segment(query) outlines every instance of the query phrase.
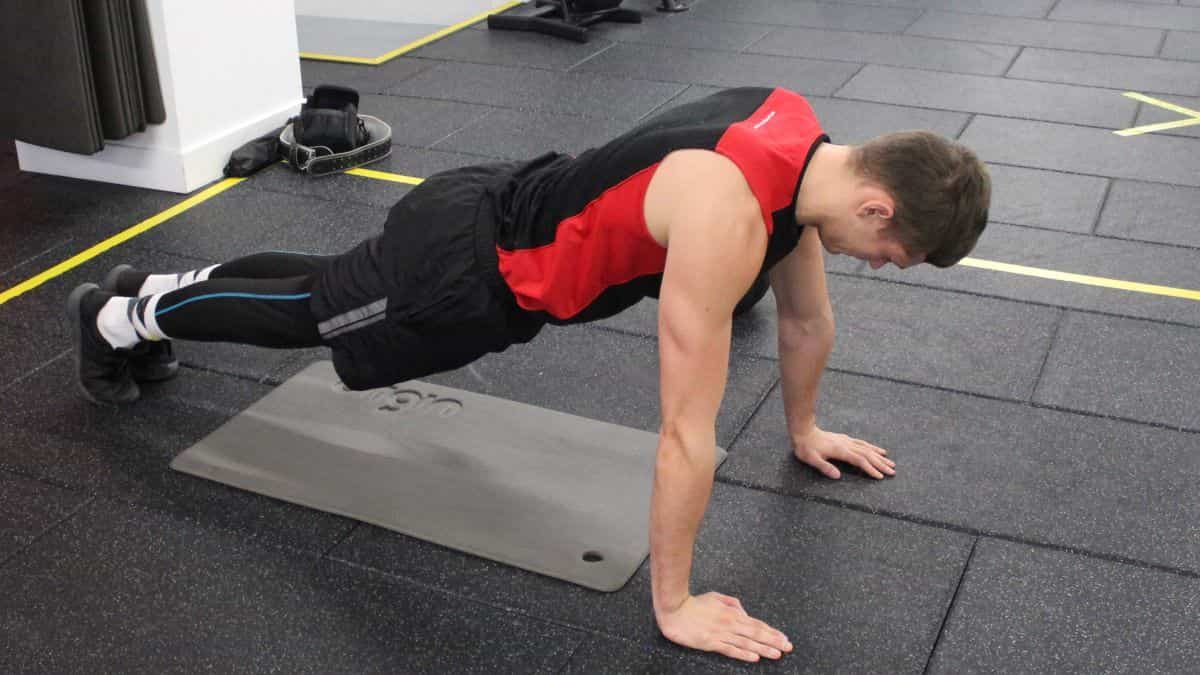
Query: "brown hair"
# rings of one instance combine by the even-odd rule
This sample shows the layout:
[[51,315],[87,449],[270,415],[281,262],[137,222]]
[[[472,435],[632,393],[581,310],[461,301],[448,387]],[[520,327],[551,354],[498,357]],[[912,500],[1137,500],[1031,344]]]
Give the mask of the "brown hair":
[[928,131],[901,131],[880,136],[854,148],[851,161],[857,173],[887,190],[896,203],[892,220],[900,243],[914,255],[923,253],[927,262],[939,267],[953,266],[973,249],[987,222],[991,188],[987,169],[974,153],[965,146]]

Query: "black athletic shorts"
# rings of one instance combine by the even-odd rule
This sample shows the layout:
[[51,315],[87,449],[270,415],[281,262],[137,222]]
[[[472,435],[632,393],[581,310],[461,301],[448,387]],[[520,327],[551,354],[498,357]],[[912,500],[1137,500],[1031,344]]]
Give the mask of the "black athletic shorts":
[[383,233],[334,258],[318,277],[310,304],[324,342],[332,349],[334,367],[345,385],[353,389],[369,389],[460,367],[488,353],[502,351],[512,344],[529,341],[543,324],[519,308],[498,270],[494,233],[498,208],[493,196],[516,165],[512,162],[462,168],[434,175],[405,195],[390,211]]

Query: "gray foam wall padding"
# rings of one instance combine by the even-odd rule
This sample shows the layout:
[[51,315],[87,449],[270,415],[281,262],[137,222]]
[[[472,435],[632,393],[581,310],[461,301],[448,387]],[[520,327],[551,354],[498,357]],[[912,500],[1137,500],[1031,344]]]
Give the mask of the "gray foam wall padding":
[[[345,391],[328,361],[314,363],[175,459],[174,469],[273,497],[367,522],[446,546],[602,591],[618,591],[648,556],[649,509],[658,435],[462,390],[414,381],[365,392]],[[716,466],[725,458],[724,450],[717,449]]]

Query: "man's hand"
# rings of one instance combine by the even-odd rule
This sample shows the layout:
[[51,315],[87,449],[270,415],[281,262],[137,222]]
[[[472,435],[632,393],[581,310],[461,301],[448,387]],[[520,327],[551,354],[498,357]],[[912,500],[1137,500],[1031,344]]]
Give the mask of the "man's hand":
[[784,634],[763,622],[749,616],[736,598],[713,592],[697,596],[689,596],[676,609],[660,611],[656,616],[659,628],[666,638],[683,646],[704,651],[716,652],[732,658],[753,662],[762,656],[777,660],[784,653],[792,651],[792,645]]
[[801,461],[813,467],[831,479],[839,479],[842,473],[828,460],[837,460],[856,466],[869,476],[876,479],[882,479],[887,475],[895,475],[895,462],[886,457],[887,451],[864,441],[842,434],[826,432],[814,426],[805,437],[794,439],[794,455]]

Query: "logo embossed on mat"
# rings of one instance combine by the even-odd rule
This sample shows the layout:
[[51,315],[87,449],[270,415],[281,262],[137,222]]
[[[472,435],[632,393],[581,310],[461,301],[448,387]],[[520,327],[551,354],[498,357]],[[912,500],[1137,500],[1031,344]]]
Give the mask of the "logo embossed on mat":
[[369,401],[376,411],[401,414],[420,414],[446,418],[456,415],[462,410],[463,404],[456,399],[440,397],[432,393],[424,393],[410,387],[398,385],[358,392],[345,387],[341,382],[337,382],[334,387],[337,392],[351,394]]

